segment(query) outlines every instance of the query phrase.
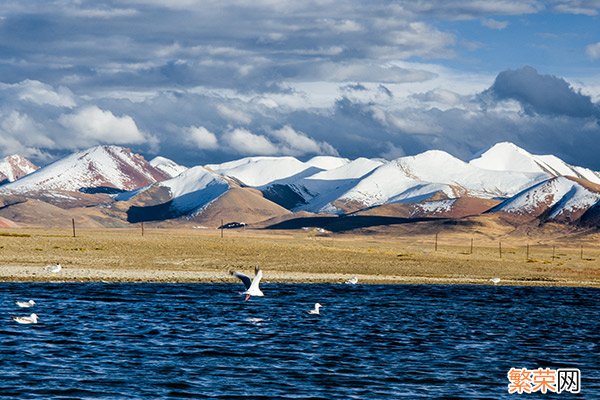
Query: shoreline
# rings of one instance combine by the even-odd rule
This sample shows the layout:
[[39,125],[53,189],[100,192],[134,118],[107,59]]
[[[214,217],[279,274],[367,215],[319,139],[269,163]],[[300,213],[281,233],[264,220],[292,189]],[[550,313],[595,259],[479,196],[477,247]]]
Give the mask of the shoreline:
[[[105,283],[220,283],[239,284],[238,280],[229,276],[228,272],[216,271],[185,271],[165,270],[159,271],[147,269],[122,269],[64,268],[60,273],[54,274],[44,271],[42,267],[24,266],[5,266],[0,266],[0,282],[5,283],[86,283],[90,282]],[[574,280],[547,278],[543,279],[515,279],[509,278],[503,279],[495,285],[487,278],[471,276],[456,277],[444,276],[389,275],[323,273],[316,273],[281,271],[264,271],[263,283],[332,284],[343,284],[350,278],[356,276],[359,284],[373,285],[380,284],[404,284],[427,285],[520,286],[555,287],[573,287],[600,288],[600,281],[586,280]]]
[[[499,286],[600,287],[600,248],[589,242],[584,247],[577,241],[534,242],[534,238],[503,238],[501,255],[498,249],[498,239],[479,237],[473,242],[471,232],[440,234],[439,243],[434,242],[435,236],[414,234],[380,235],[349,234],[315,237],[303,231],[294,232],[250,231],[228,232],[228,237],[222,238],[212,232],[200,232],[196,230],[169,230],[147,229],[143,237],[139,231],[118,229],[81,230],[75,238],[60,230],[25,229],[0,235],[0,282],[46,282],[67,281],[80,282],[238,282],[228,274],[233,269],[253,276],[254,267],[259,264],[265,275],[264,281],[299,283],[342,283],[355,275],[361,284],[435,284],[492,285],[491,278],[500,278]],[[45,266],[59,262],[63,268],[57,275],[45,270]],[[532,243],[527,249],[524,243]]]

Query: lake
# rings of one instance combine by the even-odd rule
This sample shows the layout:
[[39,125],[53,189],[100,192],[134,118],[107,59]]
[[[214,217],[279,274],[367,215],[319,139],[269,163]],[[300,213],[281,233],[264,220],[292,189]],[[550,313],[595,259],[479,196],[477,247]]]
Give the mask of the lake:
[[[600,289],[561,288],[447,285],[359,285],[263,283],[265,297],[243,302],[242,284],[82,283],[0,283],[0,396],[11,398],[121,398],[126,399],[149,398],[359,399],[436,398],[600,398]],[[578,368],[581,372],[581,395],[566,393],[509,395],[507,373],[510,368]],[[34,311],[40,318],[38,325],[20,325],[10,319],[14,315],[27,315]],[[33,309],[18,309],[13,302],[32,299],[38,303]],[[322,303],[321,316],[306,314],[316,302]]]

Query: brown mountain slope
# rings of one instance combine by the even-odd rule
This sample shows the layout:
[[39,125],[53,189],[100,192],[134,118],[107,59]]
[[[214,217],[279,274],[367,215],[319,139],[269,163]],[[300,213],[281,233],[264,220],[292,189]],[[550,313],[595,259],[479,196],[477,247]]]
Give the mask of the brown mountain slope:
[[8,219],[22,226],[52,227],[61,228],[70,228],[72,223],[71,220],[75,219],[76,225],[80,227],[90,228],[110,226],[125,226],[123,222],[111,217],[104,215],[99,209],[93,208],[85,208],[63,209],[36,199],[26,199],[7,204],[0,208],[0,217]]
[[8,219],[1,217],[0,218],[0,228],[13,228],[18,227],[18,225],[12,221]]
[[231,189],[209,205],[199,213],[193,217],[189,219],[205,226],[216,227],[221,225],[221,218],[224,223],[231,222],[243,222],[247,224],[251,224],[273,218],[291,214],[290,211],[263,197],[261,192],[255,189],[244,187],[232,187]]

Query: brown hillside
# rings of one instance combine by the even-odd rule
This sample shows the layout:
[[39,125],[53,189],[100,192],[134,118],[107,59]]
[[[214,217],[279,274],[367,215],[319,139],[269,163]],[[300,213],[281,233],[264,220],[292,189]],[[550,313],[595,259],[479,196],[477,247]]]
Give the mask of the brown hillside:
[[104,215],[97,209],[80,208],[76,209],[63,209],[39,200],[31,199],[6,205],[0,209],[0,217],[10,220],[22,226],[67,228],[71,228],[71,219],[75,219],[77,226],[89,228],[108,226],[118,226],[123,224],[117,220]]
[[0,228],[14,228],[18,227],[18,225],[12,221],[8,219],[1,217],[0,218]]
[[195,216],[189,219],[207,227],[216,227],[221,225],[221,218],[225,223],[230,222],[242,222],[249,224],[266,220],[272,218],[291,214],[290,211],[264,198],[261,192],[253,188],[232,187],[230,190],[210,204],[203,210]]

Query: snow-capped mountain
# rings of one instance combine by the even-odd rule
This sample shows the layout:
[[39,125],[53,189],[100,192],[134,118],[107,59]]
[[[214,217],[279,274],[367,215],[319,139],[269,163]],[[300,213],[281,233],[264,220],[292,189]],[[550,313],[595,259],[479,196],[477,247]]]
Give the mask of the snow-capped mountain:
[[324,170],[329,170],[337,168],[349,163],[350,161],[349,159],[345,158],[330,156],[316,156],[305,162],[306,165],[318,168]]
[[18,179],[35,171],[39,168],[24,157],[17,155],[11,155],[7,156],[0,160],[0,184],[3,182],[12,182]]
[[600,187],[587,181],[560,176],[551,178],[535,185],[521,192],[493,208],[490,212],[502,212],[512,214],[517,216],[542,217],[546,220],[556,220],[570,222],[577,220],[583,213],[600,201]]
[[[505,221],[514,218],[535,221],[580,222],[586,214],[588,223],[594,226],[600,218],[600,173],[584,168],[570,165],[551,155],[543,156],[533,155],[511,143],[499,143],[468,163],[445,152],[435,150],[391,160],[360,158],[350,160],[340,157],[318,156],[304,162],[292,157],[249,157],[220,164],[208,164],[187,169],[166,158],[157,157],[150,162],[128,149],[116,146],[97,146],[68,156],[1,187],[0,192],[4,197],[19,196],[65,208],[98,206],[111,218],[132,222],[180,219],[213,226],[225,218],[243,222],[256,222],[274,218],[289,218],[289,211],[411,218],[459,218],[481,214],[489,210]],[[6,217],[18,223],[23,222],[16,211]],[[116,196],[91,196],[90,194],[109,193]],[[73,191],[86,192],[74,196]]]
[[128,221],[132,222],[166,220],[183,217],[184,220],[199,222],[205,225],[218,226],[223,218],[240,222],[256,222],[282,215],[289,214],[288,210],[264,198],[258,190],[250,188],[241,188],[236,182],[208,170],[201,166],[197,166],[186,170],[176,177],[169,180],[157,183],[131,193],[124,193],[117,196],[116,200],[129,200],[131,205],[127,211]]
[[201,166],[197,166],[189,169],[174,178],[156,184],[154,185],[168,189],[172,200],[171,207],[175,210],[182,214],[194,212],[210,203],[227,191],[230,187],[229,183],[221,176],[210,171]]
[[180,165],[173,161],[164,157],[158,156],[149,161],[150,165],[166,174],[170,177],[175,177],[183,172],[188,169],[187,167]]
[[460,160],[443,151],[428,151],[418,155],[399,158],[381,165],[365,176],[339,197],[321,209],[331,211],[335,209],[347,211],[389,203],[418,202],[431,199],[435,196],[450,199],[465,196],[484,198],[508,197],[536,183],[548,178],[548,174],[485,170]]
[[594,183],[600,183],[600,173],[589,169],[568,164],[559,158],[553,155],[534,155],[519,147],[510,142],[503,142],[495,145],[478,157],[468,162],[472,165],[486,169],[500,171],[516,171],[538,173],[546,173],[552,176],[570,176],[578,178],[582,178]]
[[94,188],[104,187],[122,190],[131,190],[170,178],[165,173],[153,167],[140,155],[134,153],[129,149],[117,146],[97,146],[89,149],[74,153],[2,187],[2,191],[21,193],[45,191],[76,191]]
[[205,166],[207,168],[222,175],[231,177],[236,179],[245,185],[253,187],[261,187],[269,184],[278,183],[289,183],[317,173],[321,171],[338,167],[350,161],[344,158],[332,157],[315,157],[305,163],[293,157],[285,157],[249,157],[220,164],[209,164]]
[[[318,172],[315,174],[295,181],[289,184],[286,189],[283,185],[271,185],[263,191],[268,197],[280,204],[288,204],[292,209],[319,212],[332,212],[331,208],[331,204],[346,192],[356,185],[361,179],[373,170],[384,163],[381,161],[364,158],[357,159],[343,164],[336,168]],[[291,203],[295,200],[295,204]]]

